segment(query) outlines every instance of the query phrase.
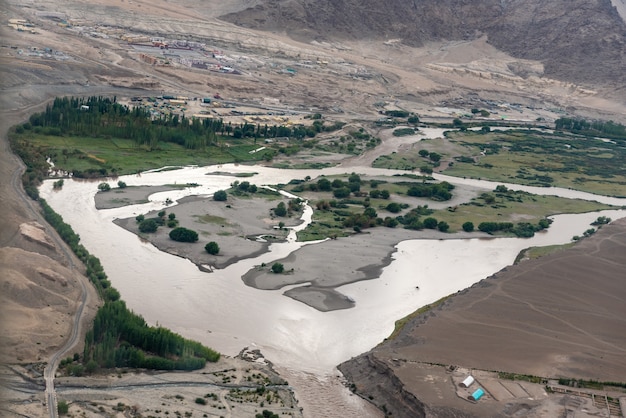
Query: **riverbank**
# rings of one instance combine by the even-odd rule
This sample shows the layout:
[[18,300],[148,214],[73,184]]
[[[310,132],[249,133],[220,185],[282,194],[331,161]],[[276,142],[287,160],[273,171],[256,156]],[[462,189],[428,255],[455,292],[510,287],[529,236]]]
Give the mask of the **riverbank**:
[[[457,398],[452,385],[442,383],[450,378],[449,365],[464,367],[476,377],[480,370],[499,370],[523,376],[550,378],[563,377],[586,380],[621,382],[626,374],[626,340],[622,330],[626,327],[623,311],[626,295],[624,283],[626,266],[622,256],[626,250],[626,217],[601,228],[596,234],[577,243],[574,247],[506,268],[458,293],[436,307],[410,319],[395,338],[390,338],[370,351],[341,364],[339,368],[354,386],[359,395],[379,406],[383,405],[397,417],[414,416],[405,412],[416,405],[425,410],[436,411],[440,408],[454,408],[471,416],[506,415],[514,403],[524,403],[529,411],[544,409],[548,394],[531,399],[503,394],[494,390],[507,383],[481,381],[481,386],[489,388],[489,396],[476,405]],[[433,370],[433,365],[445,366],[446,370]],[[389,396],[394,387],[400,395]]]

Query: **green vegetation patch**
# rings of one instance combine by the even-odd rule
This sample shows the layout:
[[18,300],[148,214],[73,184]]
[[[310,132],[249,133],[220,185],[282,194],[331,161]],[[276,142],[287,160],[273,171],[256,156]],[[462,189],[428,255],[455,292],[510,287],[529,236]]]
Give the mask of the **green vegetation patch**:
[[214,224],[224,226],[235,226],[234,224],[230,223],[228,219],[214,215],[206,214],[204,215],[193,215],[197,222],[205,224]]
[[[11,129],[10,138],[13,150],[24,159],[23,154],[30,154],[38,159],[36,176],[39,181],[47,175],[46,157],[50,157],[58,169],[73,173],[73,177],[86,178],[130,174],[164,166],[207,165],[231,162],[254,162],[264,160],[269,161],[277,154],[283,152],[298,152],[300,148],[314,146],[313,141],[304,141],[304,137],[313,137],[319,132],[340,129],[342,124],[325,125],[321,120],[314,129],[298,125],[292,127],[278,126],[264,126],[249,124],[226,124],[220,119],[208,119],[187,118],[183,115],[161,113],[150,107],[140,106],[131,108],[117,103],[116,99],[103,97],[73,98],[56,98],[43,112],[31,115],[29,121]],[[256,153],[259,138],[288,137],[295,140],[287,147],[273,143]]]
[[551,215],[566,213],[583,213],[614,208],[613,206],[589,201],[551,196],[536,195],[521,191],[508,190],[503,186],[498,186],[501,192],[495,191],[488,193],[484,193],[469,202],[446,209],[434,211],[433,217],[448,223],[451,231],[459,231],[465,222],[472,222],[476,227],[483,222],[508,222],[517,223],[522,222],[535,224]]
[[626,140],[605,141],[591,137],[583,137],[561,133],[549,133],[525,130],[478,132],[469,131],[447,133],[450,141],[461,145],[467,149],[472,158],[468,159],[467,154],[458,156],[455,163],[445,170],[446,174],[462,177],[467,177],[546,187],[551,186],[576,189],[599,194],[624,197],[626,188]]
[[516,264],[522,260],[528,259],[529,260],[540,258],[566,249],[572,248],[575,244],[575,242],[565,244],[545,246],[539,247],[531,247],[527,249],[521,251],[519,255],[516,257],[515,264]]

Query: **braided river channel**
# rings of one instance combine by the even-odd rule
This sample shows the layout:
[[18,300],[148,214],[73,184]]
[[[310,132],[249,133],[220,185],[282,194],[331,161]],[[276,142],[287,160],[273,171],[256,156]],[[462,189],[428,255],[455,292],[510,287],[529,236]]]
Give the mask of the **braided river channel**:
[[[568,243],[576,235],[581,235],[598,216],[608,216],[614,220],[626,216],[626,210],[613,210],[573,215],[555,215],[549,229],[530,238],[416,239],[406,240],[397,245],[391,264],[384,268],[379,278],[341,286],[337,290],[355,301],[354,308],[327,312],[322,312],[283,295],[284,290],[260,290],[245,285],[240,277],[256,265],[283,258],[305,245],[320,245],[292,240],[270,245],[270,251],[255,258],[244,259],[223,269],[207,273],[185,259],[164,253],[113,223],[113,219],[130,217],[165,208],[166,197],[174,207],[178,199],[190,195],[211,196],[215,191],[229,188],[234,177],[206,173],[257,173],[246,180],[258,185],[274,185],[296,179],[354,172],[363,175],[392,175],[404,172],[363,166],[335,167],[318,170],[290,170],[232,164],[215,167],[187,167],[176,170],[148,172],[119,178],[129,186],[198,183],[197,187],[152,194],[149,203],[97,211],[94,201],[97,183],[66,179],[62,191],[53,191],[51,180],[41,186],[40,194],[81,237],[81,243],[100,260],[113,286],[119,290],[128,307],[142,316],[151,325],[158,323],[186,337],[198,340],[226,355],[234,356],[244,348],[258,349],[291,384],[307,417],[334,416],[341,410],[341,417],[383,416],[366,402],[351,394],[340,381],[336,365],[370,349],[390,335],[395,321],[425,305],[470,286],[511,264],[520,251],[528,247]],[[624,207],[626,200],[557,188],[544,188],[505,184],[509,188],[533,193],[591,200]],[[491,191],[500,183],[435,175],[435,179]],[[308,208],[304,213],[302,228],[310,221],[312,211]]]

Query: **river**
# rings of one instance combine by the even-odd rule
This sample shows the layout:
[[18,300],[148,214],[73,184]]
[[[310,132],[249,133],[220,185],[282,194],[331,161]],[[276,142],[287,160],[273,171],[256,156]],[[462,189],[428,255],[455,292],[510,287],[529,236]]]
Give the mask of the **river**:
[[[144,317],[148,323],[163,325],[187,337],[199,340],[227,355],[235,355],[244,347],[259,348],[295,388],[306,416],[337,416],[348,417],[373,416],[377,413],[365,402],[354,396],[337,381],[336,365],[373,347],[390,334],[396,320],[435,300],[466,288],[512,263],[519,251],[530,246],[568,243],[574,235],[581,235],[598,216],[603,215],[616,219],[626,216],[626,211],[618,210],[575,215],[558,215],[549,229],[529,239],[501,238],[435,240],[410,240],[400,243],[391,263],[378,279],[349,284],[337,289],[357,302],[355,308],[323,313],[282,295],[284,290],[265,291],[246,286],[240,277],[255,265],[284,257],[304,245],[293,241],[271,245],[270,252],[253,259],[248,259],[209,274],[201,272],[189,261],[162,252],[111,222],[116,218],[127,217],[163,208],[166,196],[174,200],[190,194],[209,194],[228,187],[234,178],[209,172],[257,173],[249,180],[257,185],[285,183],[294,178],[342,173],[345,169],[335,167],[322,170],[284,170],[253,166],[225,165],[213,167],[187,167],[179,170],[144,173],[139,176],[124,176],[119,178],[129,186],[198,183],[199,187],[151,195],[150,203],[96,211],[94,199],[98,183],[66,180],[61,191],[52,191],[52,181],[45,181],[40,190],[41,195],[80,235],[82,244],[101,261],[108,276],[130,308]],[[508,186],[536,193],[581,198],[619,205],[626,205],[626,199],[598,196],[566,189]],[[498,183],[437,175],[436,179],[493,190]],[[349,170],[364,174],[394,174],[403,172],[352,166]]]

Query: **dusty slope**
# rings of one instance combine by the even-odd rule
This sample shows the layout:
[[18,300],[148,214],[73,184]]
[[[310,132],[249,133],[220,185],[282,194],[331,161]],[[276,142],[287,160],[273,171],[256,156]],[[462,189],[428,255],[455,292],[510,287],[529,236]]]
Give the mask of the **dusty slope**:
[[[367,395],[381,385],[379,381],[398,379],[403,368],[390,366],[399,362],[409,364],[422,363],[452,365],[485,370],[497,370],[548,377],[568,377],[606,381],[623,381],[626,374],[626,305],[626,221],[621,220],[603,228],[592,237],[584,240],[571,249],[510,267],[446,301],[442,306],[411,320],[397,338],[385,342],[371,351],[341,365],[340,369]],[[381,399],[378,393],[377,403],[419,404],[413,397],[423,400],[429,398],[435,405],[441,402],[421,383],[424,377],[418,374],[400,376],[408,393],[401,397]]]
[[538,60],[544,63],[547,76],[563,80],[592,84],[608,84],[623,88],[626,68],[626,25],[609,0],[544,1],[538,0],[499,1],[493,0],[472,1],[460,0],[408,2],[397,0],[382,3],[374,0],[360,1],[349,0],[337,1],[282,0],[264,2],[241,12],[228,14],[221,18],[242,26],[273,31],[284,31],[299,39],[347,39],[400,39],[408,45],[421,46],[428,42],[446,40],[471,40],[485,33],[493,45],[517,58]]

